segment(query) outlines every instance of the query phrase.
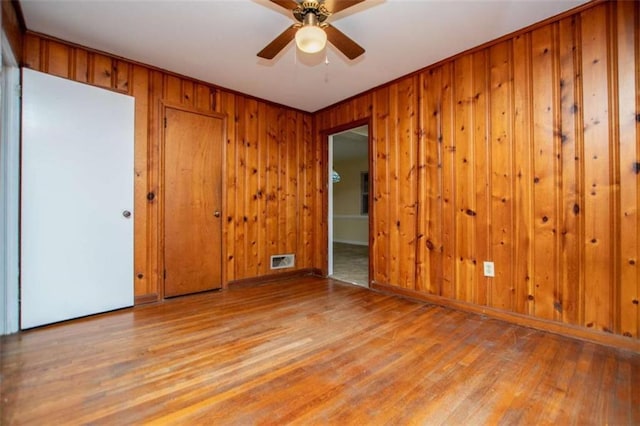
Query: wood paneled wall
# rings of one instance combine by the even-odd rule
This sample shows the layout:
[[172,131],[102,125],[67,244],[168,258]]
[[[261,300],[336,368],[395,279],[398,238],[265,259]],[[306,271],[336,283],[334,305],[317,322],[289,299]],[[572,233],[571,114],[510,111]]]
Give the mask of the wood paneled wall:
[[[294,252],[296,256],[296,270],[313,268],[313,219],[319,215],[314,210],[322,207],[317,194],[316,161],[318,157],[313,144],[311,114],[264,102],[203,83],[32,33],[25,35],[24,63],[26,67],[73,80],[125,93],[135,97],[135,294],[138,301],[153,300],[162,295],[160,272],[162,268],[162,256],[157,247],[162,229],[159,219],[158,201],[162,195],[159,154],[162,139],[161,124],[162,104],[181,105],[197,110],[222,113],[227,116],[227,140],[224,178],[226,199],[224,226],[223,279],[227,282],[270,275],[270,255]],[[150,201],[146,198],[152,192],[156,197]]]
[[[595,2],[570,15],[462,54],[312,115],[262,101],[193,80],[31,33],[25,36],[24,64],[37,70],[126,93],[136,97],[136,199],[135,238],[136,297],[153,301],[160,292],[158,240],[161,231],[156,202],[146,200],[150,191],[162,196],[158,150],[161,140],[160,114],[162,102],[185,105],[200,110],[227,114],[225,238],[225,280],[232,281],[267,275],[270,254],[296,253],[296,269],[327,268],[325,166],[326,133],[352,123],[369,122],[372,139],[372,270],[375,283],[407,294],[428,295],[484,309],[640,340],[640,252],[640,7],[637,2]],[[495,261],[496,278],[484,278],[482,261]]]
[[[640,335],[640,280],[639,263],[640,216],[640,3],[623,1],[596,3],[570,15],[434,65],[418,73],[316,113],[317,142],[325,144],[326,130],[371,117],[373,169],[372,248],[373,280],[411,294],[429,294],[467,304],[639,339]],[[483,277],[483,261],[495,261],[496,278]]]

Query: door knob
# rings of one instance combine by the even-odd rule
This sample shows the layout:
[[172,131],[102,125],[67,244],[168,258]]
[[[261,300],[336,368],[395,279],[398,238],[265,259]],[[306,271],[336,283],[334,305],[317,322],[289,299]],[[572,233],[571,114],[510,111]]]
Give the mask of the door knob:
[[214,214],[215,217],[220,217],[220,213],[219,211],[215,211]]
[[124,210],[122,213],[122,215],[126,218],[130,218],[131,216],[131,212],[127,210]]

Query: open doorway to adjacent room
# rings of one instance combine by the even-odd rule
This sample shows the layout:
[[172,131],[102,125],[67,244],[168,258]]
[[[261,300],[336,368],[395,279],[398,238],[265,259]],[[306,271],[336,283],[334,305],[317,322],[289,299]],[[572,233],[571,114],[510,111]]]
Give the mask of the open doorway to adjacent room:
[[329,178],[328,205],[328,274],[332,278],[362,286],[369,287],[369,197],[370,189],[369,164],[369,136],[368,126],[364,125],[338,133],[329,136],[328,174]]

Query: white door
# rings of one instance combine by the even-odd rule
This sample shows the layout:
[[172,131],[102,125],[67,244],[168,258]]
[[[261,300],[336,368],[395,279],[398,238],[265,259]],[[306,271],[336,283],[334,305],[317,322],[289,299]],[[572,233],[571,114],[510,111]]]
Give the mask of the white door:
[[132,97],[23,68],[21,243],[21,329],[27,328],[133,305],[133,207],[134,101]]

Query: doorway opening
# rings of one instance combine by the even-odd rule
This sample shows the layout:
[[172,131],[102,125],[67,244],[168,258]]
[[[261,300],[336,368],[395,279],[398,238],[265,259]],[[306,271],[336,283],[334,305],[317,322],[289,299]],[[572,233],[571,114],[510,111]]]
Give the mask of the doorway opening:
[[328,275],[332,278],[365,287],[369,286],[370,257],[369,253],[370,203],[371,182],[369,172],[369,133],[368,124],[330,135],[328,143],[328,174],[329,178],[328,205]]

